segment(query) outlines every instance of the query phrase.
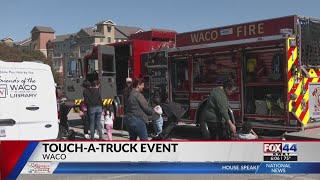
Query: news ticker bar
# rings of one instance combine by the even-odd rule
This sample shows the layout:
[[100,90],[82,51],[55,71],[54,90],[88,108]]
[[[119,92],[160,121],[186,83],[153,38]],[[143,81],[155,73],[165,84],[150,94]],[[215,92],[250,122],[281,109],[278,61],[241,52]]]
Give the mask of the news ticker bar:
[[99,162],[103,163],[124,162],[230,162],[261,162],[265,161],[308,162],[320,162],[320,156],[316,153],[320,151],[320,142],[288,142],[284,141],[276,142],[235,142],[175,142],[171,141],[163,142],[140,142],[142,141],[128,142],[96,141],[94,142],[38,142],[29,160],[33,162]]
[[114,173],[141,173],[145,174],[152,173],[168,174],[172,173],[179,174],[288,174],[311,173],[320,173],[320,163],[313,163],[273,162],[251,163],[247,162],[237,163],[230,163],[226,162],[222,163],[209,163],[211,162],[203,163],[163,163],[165,162],[151,163],[144,162],[136,163],[61,163],[37,162],[28,162],[20,174],[91,174]]

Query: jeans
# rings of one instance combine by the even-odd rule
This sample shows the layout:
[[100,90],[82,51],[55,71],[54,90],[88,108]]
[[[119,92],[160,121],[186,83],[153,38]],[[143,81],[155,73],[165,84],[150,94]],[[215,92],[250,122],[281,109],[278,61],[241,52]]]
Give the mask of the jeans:
[[138,136],[140,140],[148,140],[147,128],[145,123],[142,119],[135,117],[127,117],[125,118],[129,133],[130,139],[131,140],[137,140],[137,138]]
[[158,135],[162,132],[163,120],[163,119],[160,115],[160,118],[153,122],[153,124],[156,135]]
[[84,112],[84,116],[83,114],[82,119],[84,126],[84,134],[88,134],[90,125],[89,118],[90,118],[88,112]]
[[90,124],[90,131],[91,139],[94,139],[95,128],[96,129],[98,130],[99,138],[100,139],[102,139],[102,125],[100,121],[101,120],[102,108],[101,106],[94,106],[96,107],[91,107],[89,108]]

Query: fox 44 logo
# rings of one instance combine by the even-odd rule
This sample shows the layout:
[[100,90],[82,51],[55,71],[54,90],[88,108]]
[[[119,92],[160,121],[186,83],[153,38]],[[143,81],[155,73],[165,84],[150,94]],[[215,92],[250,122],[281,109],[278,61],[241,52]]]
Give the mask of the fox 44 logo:
[[264,160],[267,161],[297,161],[297,153],[298,149],[297,144],[293,143],[264,143],[263,146],[264,156]]

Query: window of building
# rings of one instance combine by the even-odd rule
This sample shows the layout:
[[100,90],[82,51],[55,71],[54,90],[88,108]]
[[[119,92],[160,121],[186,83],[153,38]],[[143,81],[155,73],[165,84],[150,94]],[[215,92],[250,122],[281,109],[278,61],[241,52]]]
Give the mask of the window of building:
[[111,37],[108,37],[108,43],[111,43]]
[[108,26],[107,29],[107,30],[110,34],[111,30],[111,26]]
[[103,42],[104,40],[104,38],[100,38],[100,42]]

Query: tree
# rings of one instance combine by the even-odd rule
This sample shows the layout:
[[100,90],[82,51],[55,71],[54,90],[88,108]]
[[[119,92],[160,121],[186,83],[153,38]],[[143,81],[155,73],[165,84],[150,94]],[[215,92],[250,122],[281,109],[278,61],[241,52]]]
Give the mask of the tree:
[[2,43],[0,43],[0,60],[9,62],[13,62],[32,61],[41,61],[49,65],[51,64],[43,54],[42,52],[34,50],[23,50],[17,47],[11,47],[6,45]]
[[60,85],[63,80],[63,76],[62,78],[60,74],[54,72],[52,66],[52,61],[48,58],[45,57],[41,51],[35,50],[29,50],[16,47],[10,47],[3,43],[0,43],[0,60],[8,62],[13,62],[32,61],[40,61],[50,66],[53,73],[54,79],[56,83],[57,81]]

